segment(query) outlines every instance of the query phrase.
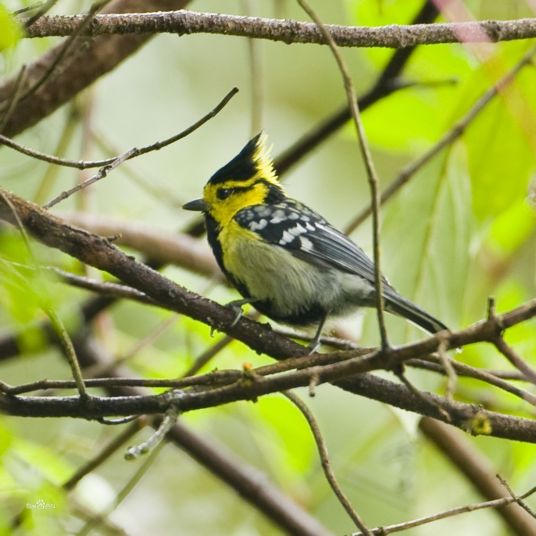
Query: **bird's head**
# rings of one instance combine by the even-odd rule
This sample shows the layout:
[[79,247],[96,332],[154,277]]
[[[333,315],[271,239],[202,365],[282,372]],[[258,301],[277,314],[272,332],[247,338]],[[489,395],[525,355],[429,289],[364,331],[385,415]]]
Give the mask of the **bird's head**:
[[285,195],[276,175],[266,144],[266,136],[261,132],[247,143],[238,155],[212,175],[203,190],[203,198],[192,201],[182,207],[187,210],[200,211],[208,214],[221,224],[225,224],[241,209],[252,205],[276,203],[284,199]]

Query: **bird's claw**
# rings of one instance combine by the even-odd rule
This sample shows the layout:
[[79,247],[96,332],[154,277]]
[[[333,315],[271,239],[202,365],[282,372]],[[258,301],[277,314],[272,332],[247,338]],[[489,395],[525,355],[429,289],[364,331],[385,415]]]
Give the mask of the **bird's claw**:
[[242,299],[240,300],[234,300],[225,305],[230,308],[236,315],[229,327],[232,328],[237,325],[237,324],[243,315],[242,306],[252,302],[247,299]]

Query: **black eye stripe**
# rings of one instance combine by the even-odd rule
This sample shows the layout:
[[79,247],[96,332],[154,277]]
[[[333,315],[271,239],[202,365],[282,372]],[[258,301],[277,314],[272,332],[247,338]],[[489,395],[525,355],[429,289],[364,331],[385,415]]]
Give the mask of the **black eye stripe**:
[[226,188],[219,188],[216,193],[218,199],[223,200],[227,199],[227,198],[236,193],[244,192],[253,188],[254,184],[249,186],[240,187]]

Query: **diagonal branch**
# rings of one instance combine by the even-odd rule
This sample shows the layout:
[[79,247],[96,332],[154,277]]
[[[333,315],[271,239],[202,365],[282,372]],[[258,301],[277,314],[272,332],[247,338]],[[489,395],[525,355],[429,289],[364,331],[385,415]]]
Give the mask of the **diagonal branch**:
[[[303,157],[311,152],[321,143],[332,135],[350,119],[350,111],[346,103],[342,107],[326,119],[322,121],[275,159],[275,167],[279,175],[284,174]],[[414,46],[395,50],[371,88],[359,98],[358,105],[360,110],[363,111],[382,99],[401,89],[412,86],[399,80],[400,75],[416,48]],[[430,23],[438,16],[438,10],[433,0],[425,0],[421,8],[411,21],[411,25],[426,24]]]
[[[82,36],[76,39],[68,63],[63,63],[30,98],[18,101],[3,131],[6,136],[16,135],[49,115],[99,78],[111,70],[136,51],[153,36],[150,34],[120,36],[116,35],[100,36],[92,39]],[[184,8],[189,0],[114,0],[103,10],[110,13],[158,11],[164,11]],[[53,63],[63,47],[61,42],[27,67],[23,90],[32,86]],[[16,76],[0,85],[0,102],[9,100],[16,88]],[[40,19],[33,24],[38,24]]]

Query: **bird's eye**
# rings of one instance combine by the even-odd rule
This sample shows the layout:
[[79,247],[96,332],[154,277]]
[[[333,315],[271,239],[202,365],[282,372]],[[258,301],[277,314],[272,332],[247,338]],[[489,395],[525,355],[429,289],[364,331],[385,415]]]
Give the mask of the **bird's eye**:
[[223,200],[227,199],[233,192],[234,191],[230,188],[221,188],[217,191],[217,195],[218,199]]

